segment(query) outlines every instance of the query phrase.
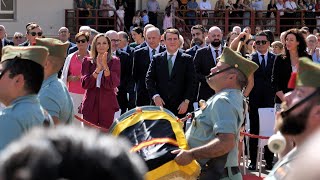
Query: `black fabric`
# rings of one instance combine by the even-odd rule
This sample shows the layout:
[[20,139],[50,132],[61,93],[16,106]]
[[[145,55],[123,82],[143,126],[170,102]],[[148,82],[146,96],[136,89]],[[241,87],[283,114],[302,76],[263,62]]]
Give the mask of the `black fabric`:
[[[147,120],[143,120],[132,126],[127,128],[118,135],[122,135],[128,138],[132,145],[135,146],[145,141],[149,141],[156,138],[170,138],[176,140],[175,134],[169,121],[164,119],[155,120],[151,120],[145,119]],[[180,148],[172,144],[166,143],[162,143],[160,144],[154,144],[143,148],[137,152],[145,161],[150,171],[157,168],[166,163],[174,159],[176,155],[172,154],[170,151],[175,150]]]

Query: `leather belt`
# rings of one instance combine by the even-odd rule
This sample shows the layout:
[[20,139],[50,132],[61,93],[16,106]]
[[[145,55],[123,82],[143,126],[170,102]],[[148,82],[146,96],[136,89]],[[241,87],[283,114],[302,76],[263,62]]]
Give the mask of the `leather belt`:
[[240,171],[239,167],[235,166],[237,167],[229,167],[224,168],[223,174],[222,174],[221,178],[229,177],[228,170],[228,168],[232,169],[231,170],[231,174],[232,172],[231,176],[232,176],[240,172]]

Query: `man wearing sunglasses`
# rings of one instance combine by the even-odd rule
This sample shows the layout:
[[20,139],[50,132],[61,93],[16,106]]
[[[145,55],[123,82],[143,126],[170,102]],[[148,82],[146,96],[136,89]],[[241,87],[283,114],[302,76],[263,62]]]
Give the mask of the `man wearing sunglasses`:
[[[274,107],[274,99],[275,93],[272,87],[271,82],[272,71],[274,62],[276,55],[268,51],[270,46],[270,42],[268,36],[265,32],[261,31],[255,35],[256,52],[251,55],[252,61],[259,65],[258,69],[254,74],[254,86],[251,91],[249,95],[249,103],[250,129],[250,133],[255,134],[259,134],[259,118],[258,109],[261,108]],[[250,138],[249,144],[250,150],[250,155],[251,163],[249,166],[249,170],[256,170],[257,147],[258,143],[258,139],[254,138]],[[264,167],[268,170],[272,170],[273,155],[267,147],[265,147],[265,152],[264,157],[266,161],[266,166]]]
[[292,164],[299,159],[301,160],[301,154],[298,154],[304,142],[320,128],[320,83],[319,79],[320,75],[320,65],[311,61],[307,58],[299,58],[299,69],[296,75],[292,74],[289,84],[290,88],[295,87],[293,91],[285,94],[285,100],[283,104],[283,108],[281,112],[277,114],[276,127],[283,135],[289,135],[293,137],[296,147],[293,149],[276,164],[266,179],[268,180],[277,179],[285,179],[290,171],[292,173]]
[[67,49],[69,45],[67,42],[63,43],[59,40],[51,38],[36,38],[36,44],[48,48],[49,54],[46,62],[44,68],[44,81],[41,87],[39,94],[40,103],[48,112],[52,117],[55,124],[63,123],[64,124],[71,124],[74,114],[73,109],[73,103],[70,95],[65,85],[62,81],[58,79],[58,72],[64,64],[67,53]]
[[31,46],[36,44],[36,38],[42,38],[43,33],[41,28],[38,24],[34,23],[31,24],[26,27],[27,32],[26,33],[27,42],[26,40],[24,43],[23,43],[18,46]]
[[7,46],[3,48],[3,54],[0,65],[0,102],[4,104],[6,107],[0,114],[0,151],[8,144],[22,135],[28,130],[35,126],[42,126],[45,124],[53,124],[51,117],[41,106],[37,95],[41,87],[43,81],[44,73],[43,67],[48,54],[47,48],[37,46],[29,47]]
[[202,167],[202,170],[199,179],[213,180],[224,179],[242,179],[240,171],[238,167],[238,145],[240,132],[240,128],[244,120],[245,102],[242,90],[248,83],[248,77],[257,70],[258,66],[257,64],[243,57],[236,52],[226,47],[223,52],[219,61],[215,67],[211,69],[210,74],[206,77],[208,84],[216,93],[207,101],[206,105],[196,112],[190,127],[186,133],[186,137],[191,150],[176,150],[171,153],[177,154],[175,159],[178,164],[183,165],[187,165],[194,159],[198,161]]

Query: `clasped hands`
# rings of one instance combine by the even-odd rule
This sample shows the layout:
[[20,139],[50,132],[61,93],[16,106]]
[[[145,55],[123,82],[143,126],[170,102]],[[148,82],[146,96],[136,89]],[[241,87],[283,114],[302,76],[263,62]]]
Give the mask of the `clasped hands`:
[[108,66],[107,63],[107,57],[108,53],[106,52],[102,54],[98,54],[97,59],[96,57],[96,62],[97,66],[95,72],[97,75],[100,71],[104,71],[104,75],[107,76],[111,75],[110,74],[110,71]]

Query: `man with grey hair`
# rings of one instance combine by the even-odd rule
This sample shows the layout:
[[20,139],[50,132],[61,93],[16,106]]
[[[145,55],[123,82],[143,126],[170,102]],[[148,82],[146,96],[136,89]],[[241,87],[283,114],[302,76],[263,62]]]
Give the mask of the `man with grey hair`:
[[211,43],[207,46],[203,48],[197,50],[197,51],[194,57],[194,61],[195,69],[197,74],[198,80],[201,84],[199,90],[197,101],[202,100],[200,99],[206,100],[211,97],[215,93],[213,89],[209,87],[209,86],[205,78],[205,76],[209,74],[211,68],[215,67],[218,61],[217,59],[221,54],[223,50],[222,43],[222,39],[223,35],[221,30],[218,26],[214,26],[209,29],[208,34],[208,38]]
[[317,36],[316,36],[312,34],[311,34],[309,35],[308,35],[306,39],[307,49],[309,55],[312,56],[312,60],[317,63],[320,63],[319,50],[317,47],[318,40]]
[[0,25],[0,32],[1,46],[0,44],[1,48],[7,45],[14,45],[13,42],[7,39],[6,38],[6,30],[4,25]]
[[[154,27],[155,27],[155,26],[151,24],[147,24],[144,28],[143,33],[143,37],[146,37],[146,33],[149,28]],[[139,45],[135,47],[135,50],[137,50],[143,47],[147,46],[147,44],[146,39],[144,42]]]
[[150,27],[146,32],[146,46],[134,51],[133,58],[133,78],[136,84],[136,90],[137,94],[136,105],[139,106],[150,105],[151,100],[149,97],[148,90],[147,92],[145,80],[147,71],[148,71],[149,65],[154,55],[165,51],[164,47],[160,46],[160,41],[161,37],[160,30],[156,27]]
[[[120,85],[118,88],[117,99],[121,110],[121,114],[125,113],[126,112],[128,107],[127,90],[128,82],[132,81],[132,75],[131,77],[132,67],[132,60],[127,52],[123,51],[122,51],[118,48],[119,44],[119,36],[117,32],[113,30],[110,30],[105,33],[108,38],[110,39],[111,43],[111,51],[113,55],[119,57],[121,65]],[[132,105],[128,109],[133,108]]]
[[60,41],[64,43],[65,42],[69,42],[69,46],[67,51],[69,51],[69,49],[76,46],[77,45],[69,41],[70,35],[69,29],[66,27],[61,27],[58,31],[58,38]]
[[[82,26],[79,28],[79,32],[83,32],[88,33],[90,34],[90,38],[91,42],[90,40],[89,43],[88,49],[89,51],[91,47],[90,45],[91,43],[93,38],[91,38],[92,34],[90,33],[92,32],[90,27],[88,26]],[[78,50],[77,46],[75,46],[73,47],[68,50],[68,55],[77,51]]]

